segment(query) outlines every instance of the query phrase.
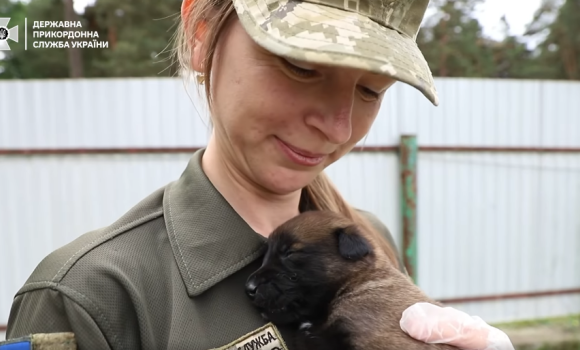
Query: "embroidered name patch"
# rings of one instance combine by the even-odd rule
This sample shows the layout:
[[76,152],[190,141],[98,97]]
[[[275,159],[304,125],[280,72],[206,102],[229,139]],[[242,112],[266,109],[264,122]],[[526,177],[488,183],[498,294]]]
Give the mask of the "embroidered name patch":
[[214,350],[288,350],[285,343],[277,329],[273,324],[269,323],[245,335],[229,344]]

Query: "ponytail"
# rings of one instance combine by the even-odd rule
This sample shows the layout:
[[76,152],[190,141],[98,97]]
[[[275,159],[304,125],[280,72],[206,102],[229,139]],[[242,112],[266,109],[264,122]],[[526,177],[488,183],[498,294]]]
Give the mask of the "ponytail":
[[310,205],[319,210],[327,210],[339,213],[352,220],[366,231],[370,233],[378,245],[383,249],[387,256],[394,266],[398,266],[398,261],[397,254],[393,247],[389,244],[387,240],[364,216],[349,205],[339,193],[325,173],[321,172],[305,189]]

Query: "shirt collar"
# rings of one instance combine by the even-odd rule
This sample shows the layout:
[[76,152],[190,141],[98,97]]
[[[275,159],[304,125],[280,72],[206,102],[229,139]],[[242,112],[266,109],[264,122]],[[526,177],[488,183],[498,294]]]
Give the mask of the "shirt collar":
[[201,160],[204,148],[194,153],[181,177],[166,187],[163,202],[163,210],[170,242],[182,278],[191,297],[199,295],[217,283],[241,269],[262,255],[266,248],[266,238],[255,232],[237,213],[216,189],[207,177],[201,167]]

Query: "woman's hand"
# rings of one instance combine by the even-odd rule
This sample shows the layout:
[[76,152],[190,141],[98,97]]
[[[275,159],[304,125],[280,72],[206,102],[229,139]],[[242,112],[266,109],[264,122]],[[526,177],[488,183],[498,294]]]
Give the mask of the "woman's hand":
[[412,337],[418,340],[428,343],[445,343],[466,350],[514,350],[514,347],[506,334],[500,330],[489,325],[480,318],[476,316],[472,317],[465,313],[456,309],[449,307],[440,307],[436,305],[428,303],[417,303],[404,310],[400,323],[401,328]]

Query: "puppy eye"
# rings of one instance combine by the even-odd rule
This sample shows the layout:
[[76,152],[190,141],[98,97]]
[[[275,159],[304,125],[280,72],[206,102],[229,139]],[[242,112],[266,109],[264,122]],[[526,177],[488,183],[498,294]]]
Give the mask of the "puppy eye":
[[284,254],[285,257],[287,258],[291,256],[297,252],[293,250],[287,250]]

